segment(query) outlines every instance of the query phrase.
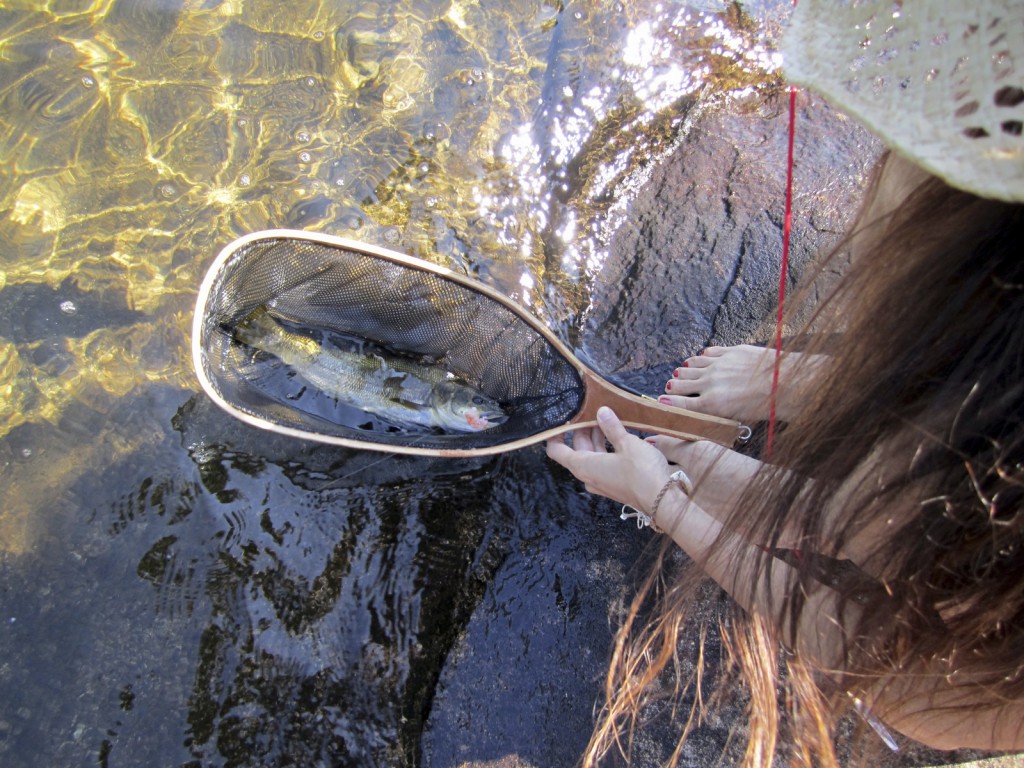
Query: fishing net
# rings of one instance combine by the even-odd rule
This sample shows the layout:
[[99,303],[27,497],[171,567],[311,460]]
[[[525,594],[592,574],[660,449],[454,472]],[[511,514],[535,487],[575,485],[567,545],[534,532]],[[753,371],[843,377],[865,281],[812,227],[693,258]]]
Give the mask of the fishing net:
[[[204,388],[220,404],[251,423],[280,432],[325,441],[418,452],[469,451],[513,443],[569,421],[581,407],[586,389],[577,369],[552,342],[499,299],[415,260],[340,239],[268,235],[238,240],[218,257],[201,289],[193,333],[193,359]],[[309,386],[289,367],[238,341],[237,326],[260,309],[323,344],[356,349],[365,354],[397,355],[421,365],[437,366],[500,404],[506,420],[483,431],[452,434],[439,428],[402,426],[345,404]]]

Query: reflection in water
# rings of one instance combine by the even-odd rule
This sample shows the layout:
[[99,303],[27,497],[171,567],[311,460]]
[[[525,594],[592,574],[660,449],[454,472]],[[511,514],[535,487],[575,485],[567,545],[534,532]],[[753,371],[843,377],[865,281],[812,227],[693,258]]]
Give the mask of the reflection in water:
[[[533,203],[526,213],[533,236],[510,233],[506,245],[521,241],[525,259],[537,236],[549,280],[558,284],[561,276],[577,282],[600,269],[608,236],[622,223],[623,207],[657,161],[684,135],[693,113],[725,98],[733,98],[774,84],[778,61],[752,33],[753,28],[734,4],[726,14],[700,12],[685,6],[659,6],[648,18],[620,19],[620,50],[607,57],[599,54],[600,39],[590,34],[585,13],[576,9],[571,15],[578,25],[564,24],[554,31],[557,42],[550,50],[538,111],[501,144],[501,152],[515,178],[512,197],[483,195],[479,200],[501,232],[523,215],[515,206],[522,198]],[[504,221],[499,213],[503,205],[513,213]]]
[[[442,661],[501,556],[501,540],[484,536],[487,516],[497,511],[491,498],[493,462],[440,462],[311,448],[297,453],[294,441],[265,437],[239,425],[222,434],[233,446],[204,442],[210,422],[224,417],[203,399],[185,407],[175,420],[198,470],[203,496],[216,498],[210,535],[193,554],[175,543],[173,559],[151,549],[142,560],[194,562],[205,557],[206,594],[212,613],[201,635],[195,683],[189,699],[189,750],[197,757],[220,754],[230,762],[297,760],[299,764],[399,765],[413,763],[419,734]],[[425,489],[416,479],[428,472],[433,480]],[[450,503],[457,498],[464,512],[453,516]],[[253,440],[258,440],[259,454],[250,453]]]
[[286,225],[362,238],[473,274],[528,305],[571,343],[608,240],[644,174],[683,137],[693,116],[720,100],[775,84],[775,63],[737,6],[700,11],[678,2],[479,3],[468,0],[379,2],[239,0],[50,0],[6,5],[0,13],[0,282],[0,686],[0,761],[13,765],[316,765],[416,764],[419,735],[446,655],[506,549],[509,521],[566,508],[534,453],[471,465],[389,459],[257,437],[196,404],[186,344],[197,284],[220,246],[248,231]]
[[[205,489],[219,500],[212,536],[194,553],[167,536],[158,540],[139,564],[163,563],[154,575],[160,604],[189,603],[189,571],[204,556],[205,594],[213,609],[199,642],[199,661],[189,704],[189,749],[197,759],[218,754],[230,764],[281,763],[283,758],[303,764],[397,765],[414,763],[419,734],[442,659],[488,578],[473,562],[495,563],[496,552],[480,551],[490,467],[449,467],[458,476],[435,475],[426,492],[413,480],[382,476],[372,466],[360,474],[361,487],[338,487],[328,473],[318,479],[319,490],[307,490],[285,477],[290,468],[262,466],[250,456],[206,445],[194,453]],[[449,501],[457,495],[474,516],[451,516]],[[294,479],[309,480],[308,468],[290,467]],[[249,498],[249,490],[259,490],[260,500]]]
[[[398,458],[306,445],[262,434],[231,420],[199,396],[181,406],[174,420],[185,452],[168,445],[141,453],[77,484],[73,491],[97,509],[87,526],[65,523],[61,541],[41,551],[48,575],[59,578],[59,591],[26,589],[19,569],[4,566],[5,614],[12,622],[0,639],[5,662],[0,672],[10,707],[0,719],[0,748],[11,765],[84,764],[135,765],[146,764],[391,766],[416,764],[419,738],[445,658],[507,550],[509,513],[518,494],[494,493],[495,478],[508,475],[502,460],[452,461]],[[38,676],[62,678],[72,691],[93,691],[88,697],[39,697]],[[68,722],[80,722],[79,732],[53,742]],[[34,633],[54,649],[51,657],[23,633]],[[117,586],[117,600],[95,598]]]

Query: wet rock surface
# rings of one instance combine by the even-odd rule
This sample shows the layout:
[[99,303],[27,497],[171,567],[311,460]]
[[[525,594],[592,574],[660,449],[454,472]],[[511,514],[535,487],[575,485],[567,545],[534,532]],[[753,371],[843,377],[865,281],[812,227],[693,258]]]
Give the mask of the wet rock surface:
[[[235,421],[200,394],[187,359],[188,321],[204,265],[234,235],[285,224],[328,231],[446,260],[519,297],[524,235],[550,240],[602,221],[638,166],[626,161],[612,181],[597,171],[631,157],[643,165],[674,144],[689,97],[658,108],[655,123],[623,121],[649,112],[629,83],[664,78],[729,37],[704,36],[714,12],[673,30],[642,23],[662,14],[662,3],[539,3],[536,18],[520,15],[530,4],[322,2],[319,13],[296,13],[291,3],[124,2],[64,13],[44,4],[5,11],[5,146],[0,230],[7,246],[0,276],[0,390],[10,393],[0,446],[0,764],[15,766],[485,766],[505,768],[573,766],[587,742],[619,612],[645,569],[651,535],[619,521],[617,505],[590,496],[536,447],[495,459],[460,463],[355,452],[268,435]],[[786,121],[783,102],[721,109],[717,101],[640,192],[599,273],[581,341],[601,370],[651,392],[660,388],[673,362],[705,343],[767,338],[777,279]],[[840,118],[801,100],[794,279],[818,248],[833,243],[877,147]],[[683,753],[683,765],[715,765],[743,712],[727,712],[701,726]],[[632,765],[657,766],[670,749],[679,725],[660,717],[638,734]],[[509,168],[496,167],[503,131],[532,121],[538,155],[521,152]],[[776,24],[791,4],[757,0],[748,9]],[[646,50],[625,70],[615,53],[630,37]],[[677,42],[652,70],[649,45],[671,33]],[[551,221],[542,233],[528,223],[551,202]],[[492,200],[482,217],[478,188]]]
[[[619,521],[617,505],[587,494],[569,474],[541,465],[537,470],[554,478],[556,491],[542,504],[548,515],[520,521],[517,538],[443,669],[422,745],[425,766],[490,765],[503,758],[534,766],[572,766],[580,756],[590,733],[617,620],[616,613],[645,572],[645,553],[653,537]],[[784,209],[788,113],[781,102],[717,111],[697,121],[676,152],[657,169],[632,205],[626,223],[615,235],[608,258],[597,278],[583,336],[584,352],[603,374],[646,392],[659,392],[674,364],[708,344],[768,340],[777,300]],[[821,104],[801,99],[790,284],[806,271],[817,253],[834,246],[855,211],[862,184],[880,148],[871,137]],[[698,766],[714,764],[726,747],[730,729],[743,721],[741,711],[709,722],[690,739],[682,764]],[[632,765],[660,765],[672,751],[677,725],[660,721],[638,737]],[[549,503],[560,496],[566,503],[560,508]]]
[[[441,673],[421,746],[423,765],[517,768],[576,765],[592,728],[619,610],[645,572],[652,536],[618,520],[618,505],[587,494],[571,476],[540,461],[536,472],[554,479],[532,514],[518,520],[508,554],[460,636]],[[584,334],[584,349],[597,368],[613,379],[648,392],[659,392],[674,365],[706,345],[767,341],[773,338],[782,244],[788,115],[782,101],[756,109],[725,109],[701,120],[632,204],[628,223],[616,234],[607,263],[599,274]],[[801,94],[799,105],[789,289],[813,268],[817,255],[835,247],[856,211],[864,183],[881,147],[871,136],[821,102]],[[692,767],[735,763],[739,757],[728,735],[744,730],[745,713],[738,709],[724,711],[695,729],[679,764]],[[630,766],[659,766],[670,756],[681,724],[661,714],[637,737]],[[943,765],[952,756],[906,745],[900,754],[886,753],[879,740],[874,765]],[[834,270],[819,276],[798,318],[842,271]],[[710,589],[708,611],[721,595]],[[682,642],[696,649],[695,634]],[[626,763],[610,755],[608,765]]]
[[[4,498],[9,507],[53,507],[48,528],[24,562],[1,558],[0,686],[11,698],[0,719],[0,752],[6,765],[293,765],[557,768],[576,764],[589,738],[619,615],[647,565],[654,536],[618,520],[618,505],[592,496],[535,447],[493,459],[455,462],[350,451],[269,435],[237,422],[200,395],[151,386],[130,410],[118,410],[119,435],[133,435],[132,449],[103,455],[73,446],[84,457],[59,490],[22,499],[12,489]],[[769,121],[736,110],[701,121],[633,204],[631,223],[619,232],[598,283],[584,344],[602,368],[649,392],[660,388],[672,363],[709,340],[725,343],[761,338],[772,312],[778,260],[784,114]],[[818,105],[804,104],[808,152],[832,145],[831,164],[796,193],[811,202],[797,208],[795,275],[812,261],[813,249],[802,237],[829,248],[850,212],[873,146]],[[683,766],[729,765],[729,733],[743,728],[744,712],[731,709],[699,726],[683,752]],[[0,440],[0,461],[25,475],[52,461],[53,427],[25,427]],[[671,751],[680,725],[661,712],[637,737],[631,766],[659,766]],[[110,413],[84,408],[67,411],[62,429],[75,436],[102,429]],[[878,759],[877,765],[933,765],[948,757],[923,752]],[[707,610],[713,610],[719,594],[709,591]]]
[[119,292],[111,289],[83,291],[72,278],[68,278],[56,289],[36,284],[18,284],[0,289],[0,336],[17,344],[66,337],[80,338],[101,327],[121,326],[140,321],[144,315],[127,307],[123,289]]
[[[759,104],[740,103],[699,118],[675,154],[657,170],[632,204],[629,217],[613,238],[610,256],[597,278],[584,335],[586,351],[600,371],[636,385],[648,383],[657,391],[673,365],[707,345],[765,341],[773,337],[783,242],[789,104],[783,94]],[[799,95],[795,146],[793,218],[787,287],[789,293],[817,256],[835,247],[855,213],[864,182],[880,150],[878,142],[858,126],[810,95]],[[823,286],[835,275],[823,275]]]

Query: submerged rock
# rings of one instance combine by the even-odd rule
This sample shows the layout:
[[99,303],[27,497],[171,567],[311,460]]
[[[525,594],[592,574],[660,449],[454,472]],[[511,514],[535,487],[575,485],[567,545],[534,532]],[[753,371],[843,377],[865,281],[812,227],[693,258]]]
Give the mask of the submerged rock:
[[37,283],[12,283],[0,290],[0,336],[17,343],[27,343],[55,337],[82,337],[97,329],[123,326],[138,322],[144,318],[144,314],[129,307],[123,290],[107,289],[83,290],[75,279],[69,277],[56,289]]

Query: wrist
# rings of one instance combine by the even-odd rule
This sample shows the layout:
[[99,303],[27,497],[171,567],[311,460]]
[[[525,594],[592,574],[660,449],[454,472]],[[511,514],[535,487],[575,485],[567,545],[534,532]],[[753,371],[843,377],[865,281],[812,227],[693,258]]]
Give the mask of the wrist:
[[676,470],[668,478],[660,490],[652,506],[650,514],[652,521],[652,527],[663,532],[672,530],[679,516],[693,492],[692,482],[686,473],[681,470]]
[[[620,517],[624,520],[634,518],[639,528],[650,527],[657,532],[665,532],[663,526],[658,523],[659,511],[665,503],[665,498],[671,494],[681,493],[685,499],[693,492],[692,484],[686,473],[681,470],[677,470],[670,475],[659,491],[651,505],[649,513],[639,510],[627,504],[623,506]],[[664,518],[668,517],[664,512],[660,515]],[[673,522],[677,513],[672,515]],[[678,507],[677,503],[671,506]]]
[[652,516],[652,528],[662,533],[671,534],[679,522],[690,499],[688,495],[678,485],[673,485],[665,494],[656,511],[656,515]]

